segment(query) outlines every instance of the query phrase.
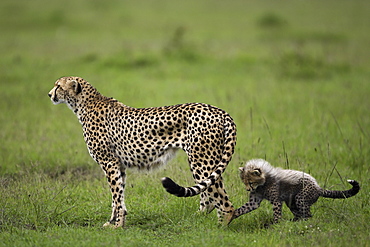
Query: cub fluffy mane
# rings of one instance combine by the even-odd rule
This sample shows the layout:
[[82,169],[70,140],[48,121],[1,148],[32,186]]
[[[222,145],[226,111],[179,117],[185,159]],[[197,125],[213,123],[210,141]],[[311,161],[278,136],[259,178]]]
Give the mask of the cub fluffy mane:
[[248,161],[244,167],[244,172],[248,171],[252,171],[256,169],[258,169],[265,175],[266,179],[273,178],[278,182],[278,181],[287,183],[292,184],[296,184],[300,181],[299,180],[303,178],[308,179],[312,181],[318,186],[318,185],[315,179],[310,175],[301,171],[300,171],[278,168],[273,167],[270,163],[265,160],[261,159],[255,159]]

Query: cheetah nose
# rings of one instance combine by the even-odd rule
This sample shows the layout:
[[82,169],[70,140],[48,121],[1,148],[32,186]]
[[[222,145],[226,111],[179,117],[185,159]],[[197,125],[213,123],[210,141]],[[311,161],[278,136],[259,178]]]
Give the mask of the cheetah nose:
[[52,96],[49,92],[48,95],[50,98]]

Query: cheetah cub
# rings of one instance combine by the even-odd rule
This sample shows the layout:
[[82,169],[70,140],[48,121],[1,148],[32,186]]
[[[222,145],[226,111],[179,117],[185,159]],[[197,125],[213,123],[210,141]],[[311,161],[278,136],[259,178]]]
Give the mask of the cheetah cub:
[[360,189],[359,183],[354,180],[346,180],[352,185],[351,189],[344,191],[333,191],[322,189],[313,177],[306,173],[298,171],[272,167],[268,162],[262,159],[255,159],[247,162],[245,166],[239,168],[241,178],[246,187],[246,191],[250,191],[250,199],[246,204],[235,210],[234,218],[236,218],[258,208],[263,198],[268,200],[273,204],[274,220],[274,224],[281,218],[282,208],[282,202],[285,202],[294,215],[294,220],[305,219],[311,217],[310,206],[316,202],[320,196],[330,198],[339,198],[343,199],[356,195]]

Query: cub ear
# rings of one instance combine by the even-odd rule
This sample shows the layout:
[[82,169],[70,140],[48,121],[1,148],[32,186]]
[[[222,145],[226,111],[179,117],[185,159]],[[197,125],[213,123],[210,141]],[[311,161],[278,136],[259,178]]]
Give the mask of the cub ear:
[[244,167],[240,167],[237,169],[241,172],[245,171],[244,170]]
[[261,170],[259,169],[254,169],[252,173],[252,174],[256,176],[260,176],[261,174]]
[[72,81],[72,86],[77,96],[79,93],[81,93],[82,89],[81,84],[75,80]]

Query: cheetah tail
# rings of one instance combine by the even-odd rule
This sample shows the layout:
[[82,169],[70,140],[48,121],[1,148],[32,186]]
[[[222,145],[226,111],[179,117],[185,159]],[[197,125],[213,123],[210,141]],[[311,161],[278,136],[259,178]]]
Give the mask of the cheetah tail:
[[225,135],[223,152],[220,163],[217,165],[216,169],[212,172],[208,178],[195,185],[191,187],[183,187],[174,182],[173,180],[167,177],[162,178],[162,184],[166,191],[176,196],[181,197],[189,197],[197,195],[206,190],[216,182],[219,178],[226,168],[233,155],[236,143],[236,127],[234,122],[232,118],[227,113],[225,117],[224,127],[224,131]]
[[352,188],[348,190],[342,191],[338,191],[324,190],[322,196],[328,198],[334,198],[343,199],[354,196],[355,195],[359,192],[360,188],[359,184],[357,181],[353,180],[348,180],[346,181],[352,185]]

